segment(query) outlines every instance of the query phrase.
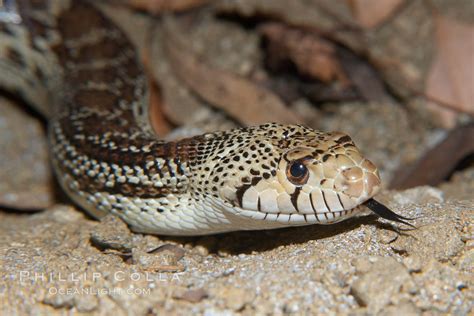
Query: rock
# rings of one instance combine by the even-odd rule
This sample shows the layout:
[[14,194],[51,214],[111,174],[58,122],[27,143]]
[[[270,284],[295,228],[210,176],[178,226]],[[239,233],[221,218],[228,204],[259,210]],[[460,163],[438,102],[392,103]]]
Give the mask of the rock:
[[99,304],[99,300],[96,296],[92,295],[79,295],[75,297],[74,304],[78,311],[82,313],[88,313],[92,312],[97,309]]
[[456,200],[472,200],[474,189],[474,167],[471,167],[458,172],[454,173],[449,182],[442,183],[439,187],[444,193],[447,199]]
[[21,110],[20,106],[0,96],[0,180],[0,206],[27,211],[42,209],[52,205],[55,201],[54,183],[48,157],[48,147],[44,127],[38,119]]
[[410,189],[394,194],[393,198],[397,203],[402,205],[413,204],[439,203],[444,201],[444,197],[443,191],[433,187],[427,186],[423,186]]
[[113,215],[107,215],[106,217],[102,218],[100,224],[96,226],[94,230],[91,234],[91,242],[96,246],[102,249],[112,249],[127,253],[132,250],[132,235],[127,225],[121,220],[117,217]]
[[65,307],[70,308],[74,306],[74,296],[70,294],[71,295],[52,294],[48,294],[43,301],[44,304],[47,304],[52,306],[56,308],[60,308]]
[[413,255],[403,258],[403,263],[407,268],[410,273],[415,272],[420,272],[422,268],[423,262],[421,257],[417,255]]
[[474,249],[471,249],[467,251],[460,257],[459,262],[459,268],[467,272],[472,272],[474,269]]
[[224,303],[226,308],[236,311],[240,311],[244,308],[246,304],[248,304],[253,301],[255,295],[253,291],[245,290],[247,289],[232,287],[227,288],[229,289],[225,289],[221,295],[224,296]]
[[185,267],[177,261],[181,260],[184,257],[185,251],[184,249],[175,245],[169,244],[165,244],[149,252],[145,252],[139,249],[133,249],[133,262],[140,265],[144,269],[149,271],[160,272],[173,272],[184,271]]
[[463,296],[466,286],[472,287],[472,278],[457,271],[450,265],[445,265],[434,259],[429,259],[425,264],[421,273],[414,275],[416,281],[419,287],[423,289],[420,293],[417,304],[419,308],[430,310],[436,313],[446,313],[454,308],[458,310],[459,315],[468,314],[469,306],[462,306]]
[[451,220],[442,220],[431,224],[421,225],[408,233],[400,235],[399,238],[389,245],[397,252],[406,253],[409,255],[417,255],[423,258],[430,258],[434,257],[438,260],[447,260],[455,256],[461,251],[465,244],[462,242],[460,232],[455,228],[456,223]]
[[392,305],[388,306],[381,311],[380,313],[381,315],[392,316],[397,316],[401,315],[406,316],[414,316],[421,315],[422,311],[416,307],[413,303],[409,302],[403,302],[401,303],[396,305]]
[[391,257],[376,257],[369,260],[371,263],[369,268],[367,261],[357,263],[356,269],[361,268],[359,277],[351,286],[351,292],[361,306],[367,306],[369,313],[377,313],[390,303],[392,302],[394,296],[400,293],[403,284],[410,279],[410,275],[404,266]]
[[399,233],[395,231],[391,230],[383,229],[381,229],[377,231],[377,236],[381,243],[385,244],[389,244],[395,241],[398,237]]
[[296,302],[291,302],[289,303],[284,305],[283,310],[284,313],[287,314],[296,314],[301,311],[300,310],[299,304]]
[[205,256],[211,252],[215,251],[216,247],[218,243],[218,239],[214,236],[204,236],[200,238],[199,239],[196,244],[198,251],[202,254],[200,255]]
[[202,288],[197,289],[189,290],[181,293],[179,293],[173,296],[174,298],[187,301],[193,303],[197,303],[201,301],[209,296],[206,290]]

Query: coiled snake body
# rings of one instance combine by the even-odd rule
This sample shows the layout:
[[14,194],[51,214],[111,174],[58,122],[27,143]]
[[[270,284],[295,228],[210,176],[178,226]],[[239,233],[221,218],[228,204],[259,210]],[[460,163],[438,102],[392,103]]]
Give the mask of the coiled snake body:
[[148,116],[146,82],[135,52],[124,33],[92,6],[81,1],[34,1],[17,7],[22,23],[0,22],[0,86],[21,96],[48,118],[52,162],[60,184],[73,200],[96,217],[109,213],[117,215],[138,232],[173,235],[198,235],[237,230],[268,229],[293,225],[324,224],[336,222],[351,216],[359,210],[361,204],[369,200],[380,190],[380,180],[376,167],[360,153],[349,136],[341,133],[324,133],[297,125],[272,124],[207,134],[174,142],[165,142],[157,139],[150,126]]

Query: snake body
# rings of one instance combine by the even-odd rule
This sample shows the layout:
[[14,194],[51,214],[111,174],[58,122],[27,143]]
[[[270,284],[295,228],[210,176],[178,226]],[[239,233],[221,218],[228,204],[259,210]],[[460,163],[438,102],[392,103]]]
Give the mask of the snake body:
[[123,219],[136,232],[171,235],[199,235],[238,230],[272,229],[286,226],[333,223],[352,216],[361,209],[361,204],[373,197],[380,190],[380,179],[376,167],[360,153],[349,136],[339,132],[325,133],[299,125],[268,124],[206,134],[173,142],[160,141],[153,132],[148,119],[147,86],[136,52],[123,32],[93,6],[81,1],[51,1],[35,0],[25,6],[23,0],[17,7],[22,23],[0,22],[0,86],[19,95],[47,117],[52,161],[59,183],[75,202],[96,217],[111,213]]

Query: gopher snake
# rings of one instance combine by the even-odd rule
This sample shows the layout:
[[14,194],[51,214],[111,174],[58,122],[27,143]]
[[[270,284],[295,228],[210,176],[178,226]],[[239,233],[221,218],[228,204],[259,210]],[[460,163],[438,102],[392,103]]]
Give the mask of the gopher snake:
[[79,1],[32,1],[17,8],[22,23],[0,22],[1,39],[0,44],[0,86],[22,97],[48,118],[52,162],[60,184],[74,201],[96,217],[109,213],[119,216],[137,232],[173,235],[198,235],[237,230],[270,229],[293,225],[324,224],[337,222],[351,216],[361,209],[361,204],[369,200],[368,206],[383,216],[400,221],[400,217],[371,199],[380,190],[380,179],[376,167],[360,153],[349,136],[341,133],[325,133],[297,125],[267,124],[260,126],[206,134],[173,142],[157,140],[148,121],[147,86],[135,51],[123,32],[92,6]]

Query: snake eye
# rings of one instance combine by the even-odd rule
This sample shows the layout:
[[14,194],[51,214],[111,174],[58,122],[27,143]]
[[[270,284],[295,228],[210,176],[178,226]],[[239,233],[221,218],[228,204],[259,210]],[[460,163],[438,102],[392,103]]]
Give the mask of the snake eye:
[[303,162],[299,161],[294,161],[289,164],[288,163],[287,172],[287,176],[290,181],[294,184],[299,185],[305,184],[308,179],[309,175],[309,172],[307,168]]

